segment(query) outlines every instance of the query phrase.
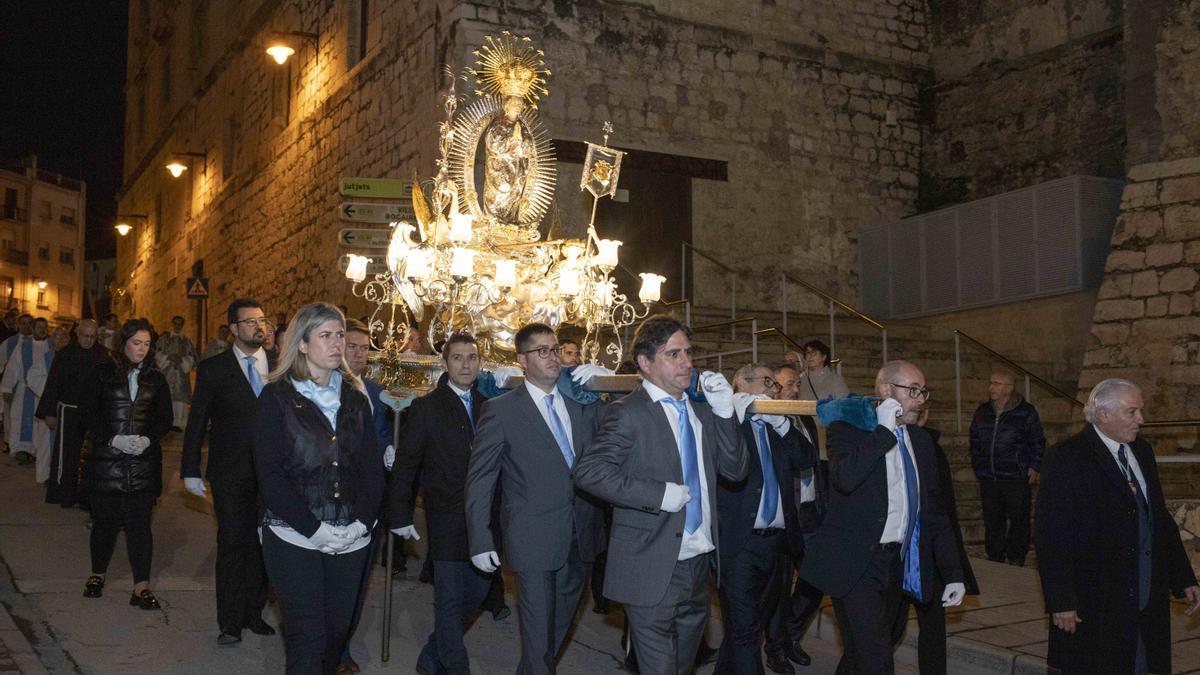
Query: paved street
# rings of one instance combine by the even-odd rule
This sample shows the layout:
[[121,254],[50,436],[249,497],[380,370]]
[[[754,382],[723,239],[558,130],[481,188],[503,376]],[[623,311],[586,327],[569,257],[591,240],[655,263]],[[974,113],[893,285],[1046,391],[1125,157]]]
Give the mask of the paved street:
[[[131,583],[123,542],[118,544],[103,599],[85,599],[80,595],[89,566],[85,512],[44,504],[42,490],[34,485],[32,466],[18,467],[9,455],[0,455],[0,566],[0,639],[0,672],[37,673],[282,673],[284,647],[280,637],[264,638],[246,632],[242,645],[221,648],[215,642],[213,575],[215,524],[208,504],[185,493],[177,476],[179,436],[174,434],[167,442],[167,486],[154,517],[155,554],[151,584],[165,609],[147,613],[126,605]],[[957,674],[1044,672],[1046,628],[1035,571],[975,560],[975,567],[986,596],[968,598],[966,605],[953,611],[948,619],[950,671]],[[351,649],[365,672],[413,672],[418,647],[432,627],[432,587],[408,579],[395,582],[391,661],[381,663],[380,636],[384,578],[377,566],[363,620]],[[578,625],[560,663],[561,673],[604,673],[617,671],[621,620],[619,610],[604,616],[593,614],[586,602]],[[517,663],[519,645],[515,615],[497,623],[487,614],[477,622],[467,637],[474,673],[512,673]],[[1174,603],[1175,672],[1200,672],[1200,618],[1183,618],[1180,603]],[[815,657],[813,666],[798,672],[831,673],[840,651],[829,607],[811,629],[804,646]],[[897,653],[899,673],[915,674],[915,621],[910,621],[910,633]],[[719,644],[720,630],[715,621],[710,624],[709,643]],[[266,620],[278,627],[279,618],[273,605],[267,609]],[[411,560],[408,567],[415,572],[420,562]]]

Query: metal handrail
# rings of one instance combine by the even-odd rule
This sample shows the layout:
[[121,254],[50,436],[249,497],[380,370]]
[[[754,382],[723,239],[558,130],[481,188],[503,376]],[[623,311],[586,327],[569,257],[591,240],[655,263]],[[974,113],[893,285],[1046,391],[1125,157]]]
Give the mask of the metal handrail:
[[1143,427],[1167,427],[1190,426],[1196,426],[1200,427],[1200,419],[1182,419],[1178,420],[1166,420],[1144,421],[1138,426]]
[[[689,259],[688,253],[689,249],[694,253],[709,261],[730,275],[730,319],[737,319],[736,309],[737,289],[739,272],[721,262],[711,255],[695,247],[691,242],[684,240],[681,243],[681,259],[680,292],[681,298],[687,298],[687,270]],[[736,325],[730,325],[730,339],[736,339]]]
[[971,343],[977,348],[1005,364],[1014,370],[1023,374],[1024,378],[1025,399],[1030,400],[1030,381],[1036,382],[1048,390],[1056,396],[1065,400],[1073,406],[1084,407],[1082,402],[1053,384],[960,330],[954,329],[955,353],[955,377],[956,417],[957,431],[962,432],[962,407],[960,341],[964,339]]
[[706,355],[693,356],[694,360],[706,359],[714,357],[718,358],[718,370],[723,369],[723,356],[749,352],[751,356],[751,362],[758,362],[758,320],[754,316],[741,319],[735,319],[730,321],[693,327],[692,332],[702,330],[749,323],[751,327],[751,346],[747,349],[741,349]]
[[769,327],[756,331],[756,335],[774,334],[781,338],[795,347],[797,351],[802,351],[803,345],[792,337],[775,327]]
[[880,332],[882,362],[888,362],[888,335],[886,326],[881,322],[867,315],[859,310],[811,284],[790,275],[785,272],[780,272],[780,301],[783,329],[786,333],[788,326],[788,282],[792,282],[811,293],[826,301],[828,308],[830,347],[830,357],[836,359],[836,333],[835,310],[839,309],[848,314],[853,318],[863,321]]
[[757,323],[757,317],[743,317],[745,318],[736,319],[698,326],[692,327],[692,331],[694,332],[702,330],[738,325],[746,323]]
[[867,323],[876,329],[882,331],[887,328],[879,321],[840,300],[826,292],[802,280],[795,278],[785,272],[780,274],[785,279],[803,287],[810,292],[833,304],[844,312]]

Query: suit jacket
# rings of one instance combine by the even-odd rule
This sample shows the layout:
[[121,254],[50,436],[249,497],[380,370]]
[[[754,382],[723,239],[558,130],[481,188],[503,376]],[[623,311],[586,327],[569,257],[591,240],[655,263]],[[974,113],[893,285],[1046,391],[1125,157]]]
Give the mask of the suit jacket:
[[372,408],[372,415],[375,431],[378,437],[379,447],[381,451],[394,444],[392,425],[390,419],[393,414],[391,408],[382,402],[381,395],[384,390],[383,385],[367,378],[362,376],[363,384]]
[[[576,465],[576,482],[582,489],[614,505],[606,566],[604,596],[619,602],[640,605],[656,605],[664,597],[681,548],[686,511],[668,513],[660,510],[666,483],[684,484],[677,442],[662,404],[653,400],[641,386],[610,405],[590,450]],[[703,430],[701,444],[710,504],[711,534],[719,551],[721,546],[716,497],[717,475],[735,482],[746,478],[750,459],[736,420],[715,417],[707,403],[693,402],[693,408]]]
[[[747,476],[739,481],[730,481],[723,478],[718,479],[717,503],[718,519],[722,526],[723,542],[718,551],[724,568],[729,569],[733,559],[753,534],[763,491],[763,471],[752,422],[745,422],[740,425],[749,463]],[[766,430],[770,446],[771,462],[780,489],[787,547],[789,554],[798,555],[803,554],[803,542],[797,507],[798,493],[791,487],[803,470],[812,469],[817,459],[816,455],[806,451],[804,446],[811,447],[793,424],[785,436],[781,436],[768,424]]]
[[[414,400],[407,410],[407,418],[397,438],[396,455],[389,487],[389,521],[392,527],[405,527],[413,524],[412,504],[415,479],[419,476],[427,517],[430,554],[436,560],[467,560],[469,552],[465,508],[466,485],[475,434],[462,401],[444,381],[428,394]],[[486,408],[486,398],[472,387],[471,393],[473,414],[477,420]]]
[[[527,388],[523,385],[489,401],[477,421],[466,483],[466,516],[471,555],[498,550],[491,527],[493,499],[498,483],[500,487],[500,524],[506,566],[513,572],[558,570],[566,563],[573,536],[583,561],[591,563],[595,556],[593,529],[598,519],[598,502],[575,489],[572,475],[554,437]],[[583,406],[565,397],[570,421],[576,471],[596,428],[597,406]]]
[[[200,451],[207,431],[209,440],[208,459],[204,475],[210,482],[254,480],[255,476],[252,455],[252,438],[258,402],[233,348],[200,362],[197,368],[196,384],[184,437],[180,471],[182,477],[200,477]],[[268,357],[268,370],[275,365]]]
[[[834,422],[827,427],[827,441],[831,490],[829,510],[821,526],[808,542],[808,549],[801,567],[801,577],[833,598],[842,598],[864,577],[873,548],[881,539],[887,516],[888,500],[885,455],[897,443],[895,434],[880,425],[872,431],[864,431],[844,422]],[[915,425],[907,425],[905,434],[919,477],[920,538],[919,543],[922,601],[929,602],[938,583],[964,582],[954,536],[950,529],[946,499],[939,478],[933,441],[925,430]]]
[[[806,535],[814,533],[822,522],[828,506],[828,474],[827,463],[819,461],[819,436],[816,423],[811,416],[793,416],[793,430],[797,423],[802,424],[814,441],[811,442],[801,434],[798,434],[797,441],[803,453],[812,457],[812,466],[798,472],[794,477],[792,483],[793,501],[796,506],[799,527],[802,533]],[[803,480],[812,479],[816,499],[809,502],[802,502]]]
[[1138,630],[1144,640],[1150,672],[1171,672],[1170,616],[1168,591],[1180,596],[1185,588],[1197,584],[1174,521],[1166,508],[1152,447],[1140,437],[1129,446],[1143,474],[1153,526],[1150,596],[1146,609],[1138,611],[1138,511],[1135,499],[1116,461],[1090,423],[1079,433],[1051,448],[1044,457],[1035,520],[1035,545],[1047,613],[1076,610],[1082,620],[1073,636],[1050,626],[1047,663],[1068,673],[1133,672]]

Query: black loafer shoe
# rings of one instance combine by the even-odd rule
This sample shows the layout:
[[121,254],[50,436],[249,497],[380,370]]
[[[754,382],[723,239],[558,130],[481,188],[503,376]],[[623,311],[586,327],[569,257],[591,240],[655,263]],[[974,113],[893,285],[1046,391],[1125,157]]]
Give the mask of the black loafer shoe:
[[254,634],[268,636],[277,634],[276,633],[275,629],[260,618],[258,618],[251,621],[247,626]]
[[105,581],[102,577],[94,575],[88,578],[85,583],[84,597],[93,598],[97,598],[102,597],[102,593]]
[[148,590],[144,590],[139,594],[131,595],[129,604],[144,610],[157,610],[162,608],[159,602],[152,592]]
[[796,671],[785,655],[781,652],[774,652],[765,654],[765,667],[772,672],[787,675],[793,675]]
[[241,634],[241,629],[230,627],[224,627],[217,639],[217,643],[220,645],[231,645],[239,643],[242,641]]
[[501,621],[507,618],[511,615],[511,609],[507,605],[503,605],[492,612],[494,621]]
[[789,649],[785,649],[785,653],[788,659],[797,664],[803,666],[809,666],[812,661],[811,657],[799,644],[795,644]]
[[706,641],[702,641],[698,649],[694,664],[697,666],[715,662],[718,655],[718,650],[708,645]]

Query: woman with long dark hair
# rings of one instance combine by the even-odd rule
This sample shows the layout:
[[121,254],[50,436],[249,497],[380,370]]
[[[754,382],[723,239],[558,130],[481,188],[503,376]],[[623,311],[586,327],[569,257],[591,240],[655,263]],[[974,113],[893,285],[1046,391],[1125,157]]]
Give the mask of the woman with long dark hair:
[[362,576],[368,561],[370,534],[380,513],[385,471],[368,401],[362,382],[345,364],[345,320],[341,310],[327,303],[312,303],[300,309],[289,324],[276,363],[260,396],[254,435],[254,461],[264,506],[262,541],[265,566],[282,613],[288,673],[333,673],[339,664],[341,650],[352,621]]
[[121,327],[111,360],[100,364],[94,369],[83,411],[93,447],[85,465],[84,478],[89,496],[93,521],[90,538],[92,574],[85,584],[84,597],[100,597],[118,534],[123,528],[134,582],[130,605],[147,610],[161,609],[158,600],[148,588],[153,549],[151,513],[162,488],[162,452],[159,443],[174,423],[169,387],[164,375],[152,366],[154,330],[146,319],[130,319]]

